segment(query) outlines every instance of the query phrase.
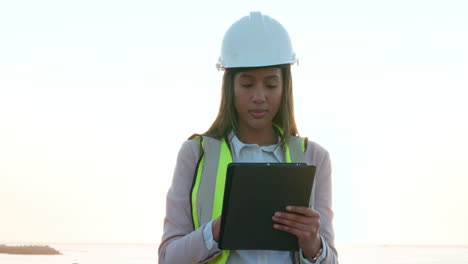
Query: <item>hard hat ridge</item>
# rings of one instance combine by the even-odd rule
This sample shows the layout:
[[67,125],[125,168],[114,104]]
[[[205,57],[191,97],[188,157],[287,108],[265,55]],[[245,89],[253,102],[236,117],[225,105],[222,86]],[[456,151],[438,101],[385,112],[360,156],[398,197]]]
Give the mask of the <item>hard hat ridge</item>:
[[259,12],[252,12],[247,16],[243,17],[230,26],[225,35],[222,44],[221,55],[219,58],[217,66],[218,69],[242,67],[258,67],[294,63],[297,61],[296,56],[293,50],[290,38],[285,28],[279,22],[272,18]]

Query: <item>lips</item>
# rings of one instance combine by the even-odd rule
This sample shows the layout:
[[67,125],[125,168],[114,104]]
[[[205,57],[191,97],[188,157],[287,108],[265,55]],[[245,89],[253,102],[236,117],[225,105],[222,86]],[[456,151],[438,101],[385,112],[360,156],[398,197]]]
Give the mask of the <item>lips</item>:
[[248,111],[251,116],[255,118],[261,118],[265,116],[267,112],[267,110],[265,109],[253,109]]

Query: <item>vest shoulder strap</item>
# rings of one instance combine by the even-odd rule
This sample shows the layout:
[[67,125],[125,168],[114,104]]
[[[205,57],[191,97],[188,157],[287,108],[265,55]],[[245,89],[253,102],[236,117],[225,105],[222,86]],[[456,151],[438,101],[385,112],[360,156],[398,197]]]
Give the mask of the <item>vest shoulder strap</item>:
[[291,162],[304,163],[305,161],[305,155],[304,155],[306,148],[308,139],[306,138],[294,136],[290,137],[289,141],[285,147],[285,156],[286,162]]

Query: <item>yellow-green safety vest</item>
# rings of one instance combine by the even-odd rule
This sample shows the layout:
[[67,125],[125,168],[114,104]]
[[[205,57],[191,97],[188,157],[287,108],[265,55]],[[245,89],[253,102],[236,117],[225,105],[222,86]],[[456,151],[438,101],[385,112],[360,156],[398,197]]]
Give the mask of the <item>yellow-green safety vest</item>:
[[[222,212],[223,199],[227,167],[232,161],[231,151],[228,143],[226,139],[221,140],[206,136],[198,136],[194,138],[200,140],[200,155],[193,180],[190,198],[191,200],[191,210],[194,229],[195,230],[207,223],[219,217]],[[305,163],[305,151],[307,147],[307,138],[296,137],[294,135],[284,147],[285,158],[286,162],[292,162]],[[223,250],[220,255],[208,262],[210,264],[225,264],[229,255],[229,250]]]

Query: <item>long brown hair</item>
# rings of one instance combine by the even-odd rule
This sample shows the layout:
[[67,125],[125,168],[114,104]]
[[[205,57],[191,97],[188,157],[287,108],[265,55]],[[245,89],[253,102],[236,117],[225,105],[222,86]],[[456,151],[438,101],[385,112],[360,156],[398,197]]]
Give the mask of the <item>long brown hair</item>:
[[[225,70],[223,77],[221,101],[218,114],[215,120],[209,129],[201,135],[213,137],[219,139],[225,138],[230,132],[232,130],[237,133],[238,129],[238,117],[234,103],[234,78],[236,73],[265,67],[251,67],[247,68],[229,68]],[[291,71],[290,64],[281,64],[283,65],[266,66],[269,67],[277,67],[281,69],[283,81],[283,86],[282,97],[279,109],[277,113],[273,119],[273,123],[277,125],[283,130],[281,144],[286,144],[291,136],[298,136],[298,133],[295,121],[294,114],[292,83]]]

